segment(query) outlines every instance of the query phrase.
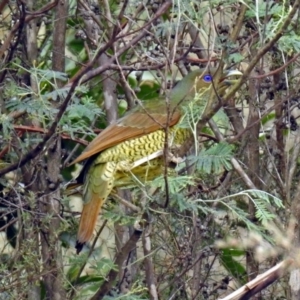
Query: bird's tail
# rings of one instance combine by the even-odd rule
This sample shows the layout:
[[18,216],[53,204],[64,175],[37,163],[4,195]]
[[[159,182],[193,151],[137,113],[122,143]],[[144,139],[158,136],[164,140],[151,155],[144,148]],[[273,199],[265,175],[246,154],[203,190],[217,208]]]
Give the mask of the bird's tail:
[[91,166],[85,179],[83,196],[84,204],[77,236],[77,240],[76,244],[77,254],[80,252],[85,243],[91,239],[93,232],[95,228],[99,213],[107,197],[110,193],[113,187],[114,175],[116,167],[114,163],[110,162],[108,163],[103,163],[95,164]]
[[85,243],[89,241],[91,239],[101,208],[105,200],[105,199],[101,198],[97,195],[93,193],[91,200],[86,204],[84,204],[83,209],[81,216],[77,237],[76,246],[77,254],[79,254],[83,247]]

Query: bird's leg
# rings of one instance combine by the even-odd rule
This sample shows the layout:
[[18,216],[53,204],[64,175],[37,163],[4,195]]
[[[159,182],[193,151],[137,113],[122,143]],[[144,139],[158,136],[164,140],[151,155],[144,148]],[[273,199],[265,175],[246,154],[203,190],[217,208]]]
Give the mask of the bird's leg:
[[[159,150],[155,152],[138,160],[131,164],[127,164],[131,167],[130,168],[126,170],[129,171],[145,163],[155,159],[163,156],[163,150]],[[172,162],[176,164],[178,164],[184,161],[185,159],[186,158],[177,157],[173,154],[169,152],[167,156],[167,160],[168,162]]]
[[180,157],[176,157],[173,153],[169,152],[168,151],[167,157],[167,161],[170,162],[177,164],[179,164],[185,161],[185,158]]

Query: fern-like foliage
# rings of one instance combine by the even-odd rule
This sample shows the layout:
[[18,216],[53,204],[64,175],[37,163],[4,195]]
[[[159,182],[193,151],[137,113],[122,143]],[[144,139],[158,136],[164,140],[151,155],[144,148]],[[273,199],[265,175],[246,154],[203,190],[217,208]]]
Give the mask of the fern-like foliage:
[[[181,191],[189,185],[193,185],[194,183],[192,176],[177,176],[175,177],[168,177],[168,186],[169,192],[173,194],[177,193]],[[163,179],[163,176],[161,176],[153,180],[151,186],[158,188],[163,192],[165,191],[166,187],[166,185]]]
[[271,211],[270,207],[284,208],[282,201],[278,198],[264,191],[251,189],[239,192],[232,195],[227,196],[214,200],[197,200],[195,201],[207,204],[209,202],[218,202],[222,204],[227,210],[231,212],[234,218],[236,218],[242,222],[247,226],[249,230],[253,230],[257,231],[259,229],[256,224],[255,224],[248,219],[248,213],[242,209],[231,203],[230,200],[236,198],[247,197],[255,205],[256,209],[255,215],[262,225],[265,226],[276,218],[276,215]]
[[103,112],[91,97],[85,96],[80,99],[74,99],[73,103],[68,107],[65,113],[60,122],[63,132],[70,134],[73,138],[74,133],[82,133],[89,134],[93,136],[95,135],[89,123],[96,118],[103,115]]
[[41,70],[37,68],[32,68],[28,70],[19,65],[15,65],[20,69],[31,74],[32,77],[37,84],[36,90],[34,90],[29,86],[20,86],[13,82],[7,85],[4,90],[4,94],[7,99],[5,102],[5,108],[9,111],[15,111],[26,112],[29,118],[36,120],[43,124],[44,128],[46,127],[46,123],[48,119],[52,119],[53,115],[57,113],[57,108],[54,107],[52,101],[58,101],[64,99],[70,88],[57,88],[57,81],[67,81],[67,74],[60,72],[55,72],[51,70]]
[[282,201],[278,198],[264,191],[256,190],[247,190],[243,192],[246,196],[247,194],[248,199],[252,201],[256,208],[256,214],[255,212],[256,217],[260,220],[263,225],[265,225],[276,218],[276,215],[268,210],[268,207],[273,206],[274,208],[274,206],[278,208],[284,208]]
[[213,173],[219,173],[224,169],[228,170],[232,169],[231,163],[231,159],[233,154],[233,146],[226,143],[221,142],[221,143],[216,144],[211,147],[207,149],[202,150],[198,156],[192,159],[192,163],[196,163],[196,168],[202,172],[209,174]]

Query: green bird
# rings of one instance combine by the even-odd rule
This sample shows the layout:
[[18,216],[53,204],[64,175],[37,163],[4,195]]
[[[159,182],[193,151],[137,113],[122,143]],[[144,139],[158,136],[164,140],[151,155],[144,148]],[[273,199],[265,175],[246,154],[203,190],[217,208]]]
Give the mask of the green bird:
[[182,146],[192,135],[191,129],[180,127],[183,116],[183,107],[186,102],[193,99],[196,93],[206,99],[205,95],[208,95],[213,84],[219,95],[224,92],[229,85],[236,81],[227,79],[234,74],[239,76],[243,74],[236,70],[224,72],[219,82],[214,82],[213,79],[216,69],[212,69],[196,69],[183,78],[172,90],[169,97],[169,105],[166,104],[166,99],[162,98],[147,100],[127,113],[115,123],[110,125],[97,136],[77,158],[70,164],[74,164],[87,159],[86,163],[77,179],[77,184],[83,184],[83,200],[84,204],[79,226],[76,245],[77,253],[81,251],[84,244],[91,239],[99,213],[104,202],[114,188],[134,185],[138,181],[144,182],[149,181],[162,174],[164,169],[164,162],[162,158],[165,143],[167,127],[168,149]]

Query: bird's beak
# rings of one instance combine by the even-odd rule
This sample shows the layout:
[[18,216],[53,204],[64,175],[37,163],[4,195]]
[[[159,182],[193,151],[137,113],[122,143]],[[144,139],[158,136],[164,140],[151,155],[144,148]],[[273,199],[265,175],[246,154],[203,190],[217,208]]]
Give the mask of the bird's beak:
[[225,76],[222,77],[220,81],[221,82],[227,85],[232,85],[236,83],[237,81],[237,79],[235,78],[229,78],[234,76],[235,77],[239,76],[239,77],[243,75],[243,73],[238,70],[226,70],[225,72],[224,70]]

